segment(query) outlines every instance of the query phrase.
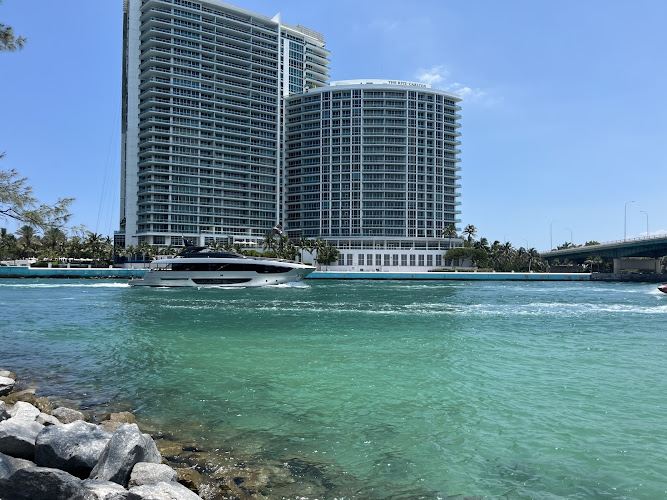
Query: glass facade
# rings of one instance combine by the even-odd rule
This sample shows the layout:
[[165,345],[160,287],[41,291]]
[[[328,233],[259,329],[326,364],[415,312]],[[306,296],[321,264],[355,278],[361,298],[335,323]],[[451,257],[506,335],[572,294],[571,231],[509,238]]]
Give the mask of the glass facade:
[[121,233],[127,243],[180,244],[183,235],[207,235],[216,239],[257,241],[280,220],[282,95],[327,84],[329,62],[322,35],[302,26],[293,27],[267,17],[212,0],[126,0],[124,4],[123,105],[121,188]]
[[285,98],[286,121],[284,166],[286,189],[285,224],[290,237],[320,237],[331,239],[355,237],[429,239],[440,238],[446,225],[458,223],[459,171],[459,96],[417,84],[381,82],[349,84],[343,82]]

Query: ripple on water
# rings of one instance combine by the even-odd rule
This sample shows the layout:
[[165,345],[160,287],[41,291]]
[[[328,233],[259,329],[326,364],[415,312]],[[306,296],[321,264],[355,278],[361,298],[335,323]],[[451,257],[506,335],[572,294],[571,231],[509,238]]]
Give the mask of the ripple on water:
[[[253,289],[136,289],[122,283],[0,281],[0,303],[10,314],[0,331],[0,366],[63,383],[46,385],[53,394],[78,394],[82,400],[129,400],[140,418],[157,422],[159,429],[186,435],[209,449],[229,450],[250,463],[284,464],[322,497],[377,498],[433,498],[457,494],[497,498],[656,498],[665,496],[661,438],[667,431],[664,415],[667,344],[663,335],[667,300],[650,286],[638,284],[532,283],[318,282]],[[289,490],[276,486],[275,495]]]

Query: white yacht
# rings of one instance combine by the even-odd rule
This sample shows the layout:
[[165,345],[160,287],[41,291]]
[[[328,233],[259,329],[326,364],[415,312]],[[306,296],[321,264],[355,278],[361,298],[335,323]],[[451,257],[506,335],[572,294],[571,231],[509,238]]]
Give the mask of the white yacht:
[[233,253],[212,251],[204,247],[189,247],[174,258],[161,259],[151,262],[149,271],[141,278],[132,279],[129,284],[133,286],[168,287],[255,287],[301,281],[316,268],[312,266],[278,259],[247,257]]

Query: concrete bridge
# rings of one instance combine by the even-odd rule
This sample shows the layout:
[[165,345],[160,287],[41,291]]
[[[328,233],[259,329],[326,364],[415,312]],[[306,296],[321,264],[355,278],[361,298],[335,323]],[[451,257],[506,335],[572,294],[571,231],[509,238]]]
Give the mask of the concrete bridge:
[[[563,260],[567,259],[581,264],[593,257],[598,256],[602,258],[614,260],[614,273],[620,273],[622,269],[641,269],[652,270],[660,274],[660,261],[662,257],[667,255],[667,235],[644,238],[638,238],[611,242],[595,245],[583,246],[540,253],[542,257],[550,263],[556,259]],[[636,259],[640,257],[649,259]]]

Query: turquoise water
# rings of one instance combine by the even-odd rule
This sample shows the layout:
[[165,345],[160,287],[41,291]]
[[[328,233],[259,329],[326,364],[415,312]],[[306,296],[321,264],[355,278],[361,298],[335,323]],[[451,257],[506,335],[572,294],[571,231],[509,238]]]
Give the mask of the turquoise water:
[[554,498],[653,499],[667,496],[667,295],[659,293],[655,284],[430,282],[308,281],[301,285],[251,289],[133,289],[120,281],[0,280],[0,366],[31,377],[50,395],[67,395],[87,405],[117,400],[130,401],[135,414],[174,432],[194,438],[207,447],[242,455],[259,464],[304,459],[323,476],[328,498],[442,498],[451,495],[475,495],[487,498]]

